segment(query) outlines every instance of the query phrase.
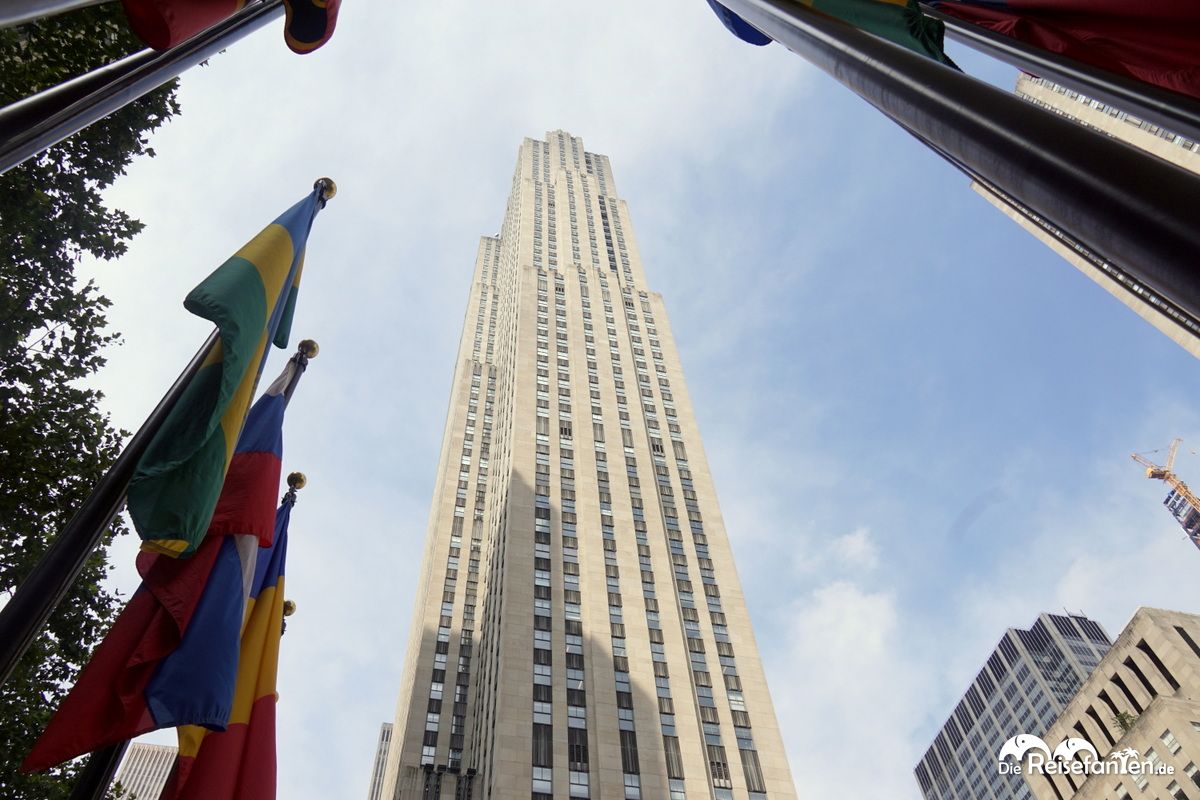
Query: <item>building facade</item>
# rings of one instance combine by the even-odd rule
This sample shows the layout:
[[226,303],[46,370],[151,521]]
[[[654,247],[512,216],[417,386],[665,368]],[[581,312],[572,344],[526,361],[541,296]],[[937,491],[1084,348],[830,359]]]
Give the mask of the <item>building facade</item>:
[[388,800],[501,800],[566,798],[672,800],[783,800],[796,794],[662,298],[648,287],[625,202],[618,197],[609,158],[586,151],[580,139],[556,130],[543,141],[526,139],[520,149],[501,232],[480,242],[459,351],[384,788]]
[[[1200,321],[1143,285],[1123,270],[1120,265],[1108,261],[1066,240],[1052,223],[990,191],[975,182],[972,188],[1102,288],[1193,355],[1200,358]],[[1120,140],[1200,175],[1200,143],[1163,129],[1158,126],[1044,79],[1022,74],[1018,79],[1015,90],[1018,95],[1035,104]]]
[[[1032,772],[1025,777],[1036,800],[1124,800],[1131,798],[1158,798],[1162,800],[1197,800],[1200,796],[1200,652],[1200,616],[1148,608],[1140,608],[1093,672],[1043,737],[1051,749],[1069,737],[1083,738],[1092,744],[1102,760],[1111,753],[1133,747],[1140,761],[1153,762],[1155,771],[1139,774],[1050,775]],[[1171,770],[1157,771],[1160,764]]]
[[129,800],[158,800],[174,765],[178,751],[176,746],[132,743],[128,748],[117,773],[115,781],[128,793],[125,797]]
[[1083,616],[1042,614],[1028,630],[1009,628],[914,770],[924,800],[1031,800],[1033,794],[1020,775],[1000,773],[996,765],[1003,742],[1020,733],[1038,735],[1049,729],[1108,650],[1110,640],[1099,624]]
[[379,734],[375,756],[373,762],[370,784],[368,794],[368,800],[382,800],[384,778],[393,727],[392,723],[382,723]]

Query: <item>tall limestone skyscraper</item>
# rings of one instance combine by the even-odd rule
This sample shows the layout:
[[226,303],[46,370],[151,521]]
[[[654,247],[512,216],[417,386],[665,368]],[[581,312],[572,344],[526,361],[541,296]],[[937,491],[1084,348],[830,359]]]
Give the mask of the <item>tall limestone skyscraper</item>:
[[646,800],[783,800],[797,797],[661,295],[650,291],[633,236],[628,208],[617,192],[608,157],[586,152],[580,139],[557,130],[521,146],[501,233],[480,242],[456,367],[383,794],[392,800],[520,800],[639,798]]

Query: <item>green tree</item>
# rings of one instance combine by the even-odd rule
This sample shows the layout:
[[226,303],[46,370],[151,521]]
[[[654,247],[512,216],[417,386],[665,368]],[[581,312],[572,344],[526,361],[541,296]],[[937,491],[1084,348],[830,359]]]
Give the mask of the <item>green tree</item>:
[[1137,721],[1137,717],[1129,712],[1123,711],[1117,713],[1111,718],[1114,725],[1116,725],[1123,733],[1127,733]]
[[[153,155],[146,136],[178,111],[173,83],[129,105],[0,177],[0,595],[11,594],[118,454],[122,435],[99,408],[100,393],[81,384],[104,364],[103,350],[119,338],[106,327],[107,300],[93,284],[77,281],[74,270],[84,255],[106,260],[118,258],[142,225],[122,211],[106,208],[100,195],[137,155]],[[66,798],[78,763],[34,776],[21,776],[16,770],[114,615],[118,600],[99,585],[109,569],[105,552],[120,523],[108,535],[13,676],[0,690],[0,799],[55,800]],[[0,32],[0,105],[4,105],[142,48],[127,30],[119,3],[109,3]]]

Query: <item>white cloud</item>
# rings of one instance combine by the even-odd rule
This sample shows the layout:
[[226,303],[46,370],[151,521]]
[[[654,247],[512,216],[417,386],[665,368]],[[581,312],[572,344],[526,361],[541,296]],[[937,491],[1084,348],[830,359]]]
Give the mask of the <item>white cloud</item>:
[[874,569],[879,563],[878,549],[872,539],[869,529],[865,527],[859,527],[850,533],[836,538],[831,543],[831,548],[836,559],[844,566],[864,570]]
[[912,764],[907,735],[923,712],[933,678],[925,669],[901,619],[897,599],[892,592],[866,589],[852,581],[838,581],[821,586],[792,605],[793,622],[787,627],[788,646],[768,664],[776,678],[770,685],[781,723],[787,733],[787,745],[793,774],[806,796],[861,800],[883,796],[896,798],[913,794]]

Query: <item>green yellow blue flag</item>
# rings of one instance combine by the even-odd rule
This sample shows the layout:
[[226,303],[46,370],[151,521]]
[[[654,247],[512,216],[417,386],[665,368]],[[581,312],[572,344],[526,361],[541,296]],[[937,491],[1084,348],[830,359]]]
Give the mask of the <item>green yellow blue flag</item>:
[[184,558],[195,551],[208,528],[270,344],[286,348],[306,241],[315,215],[324,203],[326,185],[321,181],[310,195],[285,212],[187,295],[185,309],[217,325],[219,340],[151,443],[128,488],[128,508],[144,550]]

